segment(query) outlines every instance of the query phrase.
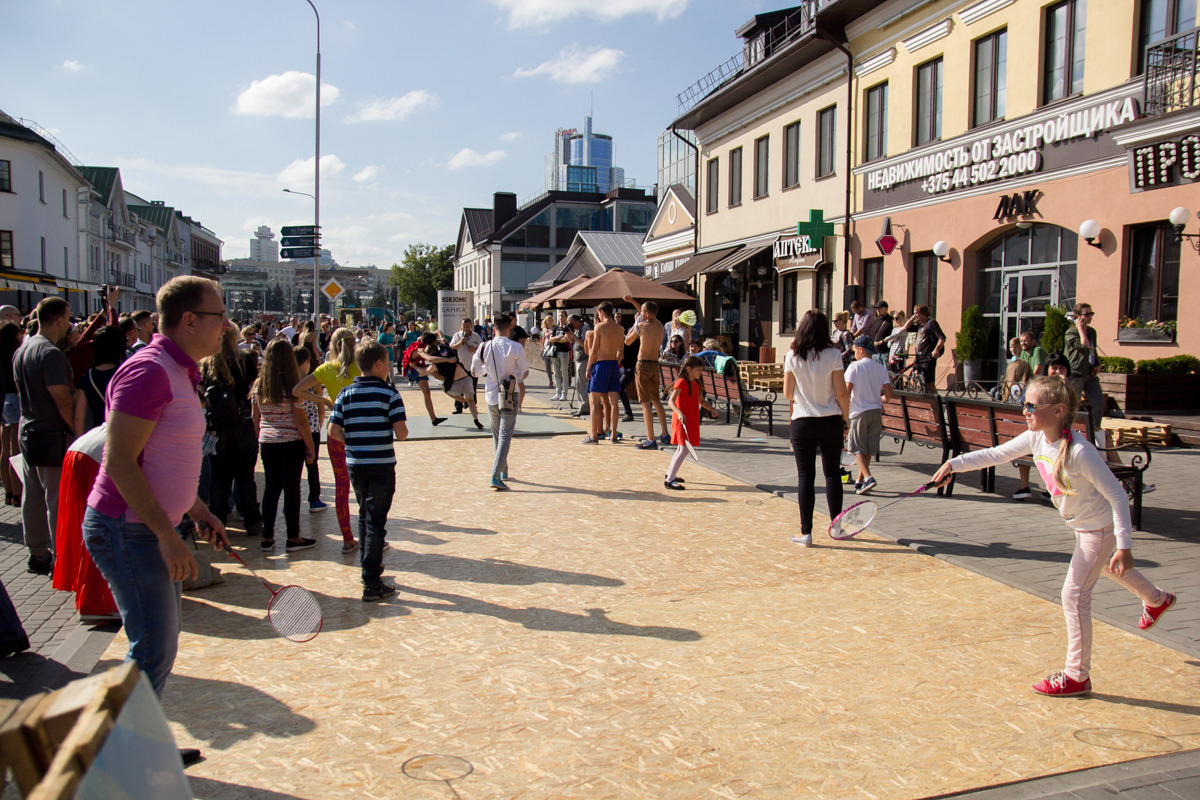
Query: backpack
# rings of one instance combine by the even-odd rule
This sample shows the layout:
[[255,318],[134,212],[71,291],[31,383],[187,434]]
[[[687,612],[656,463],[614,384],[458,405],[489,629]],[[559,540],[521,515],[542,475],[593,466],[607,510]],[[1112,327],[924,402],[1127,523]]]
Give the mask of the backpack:
[[212,384],[207,387],[204,393],[206,426],[210,429],[216,431],[231,430],[240,427],[243,419],[243,415],[235,396],[232,387],[219,384]]

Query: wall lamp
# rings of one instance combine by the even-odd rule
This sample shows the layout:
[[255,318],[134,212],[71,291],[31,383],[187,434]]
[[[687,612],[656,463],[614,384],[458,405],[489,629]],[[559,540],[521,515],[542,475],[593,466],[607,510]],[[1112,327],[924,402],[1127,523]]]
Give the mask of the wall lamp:
[[1079,229],[1079,236],[1083,238],[1088,245],[1098,248],[1102,248],[1102,244],[1098,240],[1102,230],[1101,226],[1096,220],[1088,219],[1083,222]]
[[1175,242],[1178,243],[1187,238],[1192,245],[1200,253],[1200,234],[1186,234],[1183,232],[1186,225],[1192,214],[1186,207],[1177,207],[1170,212],[1168,219],[1174,228]]
[[940,240],[935,242],[932,248],[932,252],[937,256],[940,261],[947,263],[951,263],[948,256],[951,248],[947,242]]

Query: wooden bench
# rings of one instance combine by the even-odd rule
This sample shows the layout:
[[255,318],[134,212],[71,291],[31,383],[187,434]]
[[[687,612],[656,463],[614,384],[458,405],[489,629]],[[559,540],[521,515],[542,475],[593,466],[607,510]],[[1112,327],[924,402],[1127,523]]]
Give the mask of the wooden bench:
[[765,414],[768,422],[769,434],[773,436],[773,400],[758,398],[750,394],[740,376],[724,376],[711,369],[705,368],[702,377],[702,387],[705,395],[724,405],[726,410],[726,424],[731,423],[731,411],[736,406],[738,410],[738,427],[736,435],[739,439],[742,428],[751,413]]
[[662,397],[661,399],[665,401],[669,396],[670,390],[679,377],[679,364],[659,361]]
[[[1018,436],[1028,429],[1021,406],[985,400],[947,396],[942,398],[945,409],[945,420],[953,454],[958,455],[1003,444]],[[1143,476],[1151,461],[1150,451],[1145,444],[1096,449],[1105,454],[1135,447],[1143,451],[1133,456],[1128,464],[1109,462],[1108,466],[1118,480],[1127,482],[1133,498],[1132,522],[1137,529],[1141,527],[1142,509]],[[1091,441],[1095,439],[1090,415],[1080,411],[1072,425],[1072,430]],[[995,467],[981,470],[981,487],[986,492],[995,493]],[[1027,458],[1013,462],[1021,465],[1032,466],[1033,461]],[[947,496],[953,493],[954,477],[947,486]]]
[[[911,442],[921,447],[940,448],[942,463],[950,457],[951,443],[944,417],[944,411],[938,395],[893,390],[893,400],[883,399],[882,435],[891,437],[900,444],[900,453],[903,453],[904,444]],[[938,487],[937,494],[943,494],[946,489]],[[877,453],[876,461],[881,457]]]

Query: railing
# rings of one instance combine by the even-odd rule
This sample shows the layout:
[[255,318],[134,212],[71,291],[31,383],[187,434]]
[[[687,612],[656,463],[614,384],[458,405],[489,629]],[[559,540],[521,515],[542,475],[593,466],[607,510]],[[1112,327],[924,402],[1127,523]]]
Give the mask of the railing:
[[182,264],[184,259],[182,251],[174,248],[167,247],[165,250],[165,260],[169,262]]
[[112,241],[119,241],[132,246],[136,246],[136,234],[130,230],[110,223],[108,226],[108,233],[107,238]]
[[1147,47],[1145,53],[1143,112],[1147,116],[1161,115],[1197,105],[1197,74],[1200,64],[1198,57],[1198,46],[1200,42],[1200,28],[1194,28],[1188,31],[1177,34]]
[[82,168],[82,162],[69,151],[62,142],[49,131],[34,121],[22,118],[18,118],[17,122],[50,142],[60,154],[64,156],[71,164],[77,168]]
[[120,278],[119,282],[121,286],[132,288],[136,288],[137,280],[135,275],[131,273],[120,273]]
[[742,52],[732,57],[676,96],[679,115],[688,111],[721,86],[768,58],[793,41],[815,31],[815,15],[819,7],[829,5],[828,1],[806,0],[803,4],[780,22],[746,42]]

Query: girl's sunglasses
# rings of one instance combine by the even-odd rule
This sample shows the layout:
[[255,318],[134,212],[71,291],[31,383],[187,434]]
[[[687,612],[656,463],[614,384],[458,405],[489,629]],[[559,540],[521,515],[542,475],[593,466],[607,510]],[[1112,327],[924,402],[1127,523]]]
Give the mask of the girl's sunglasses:
[[1031,402],[1025,402],[1022,406],[1023,413],[1031,415],[1035,414],[1037,409],[1051,405],[1055,405],[1053,403],[1035,404]]

